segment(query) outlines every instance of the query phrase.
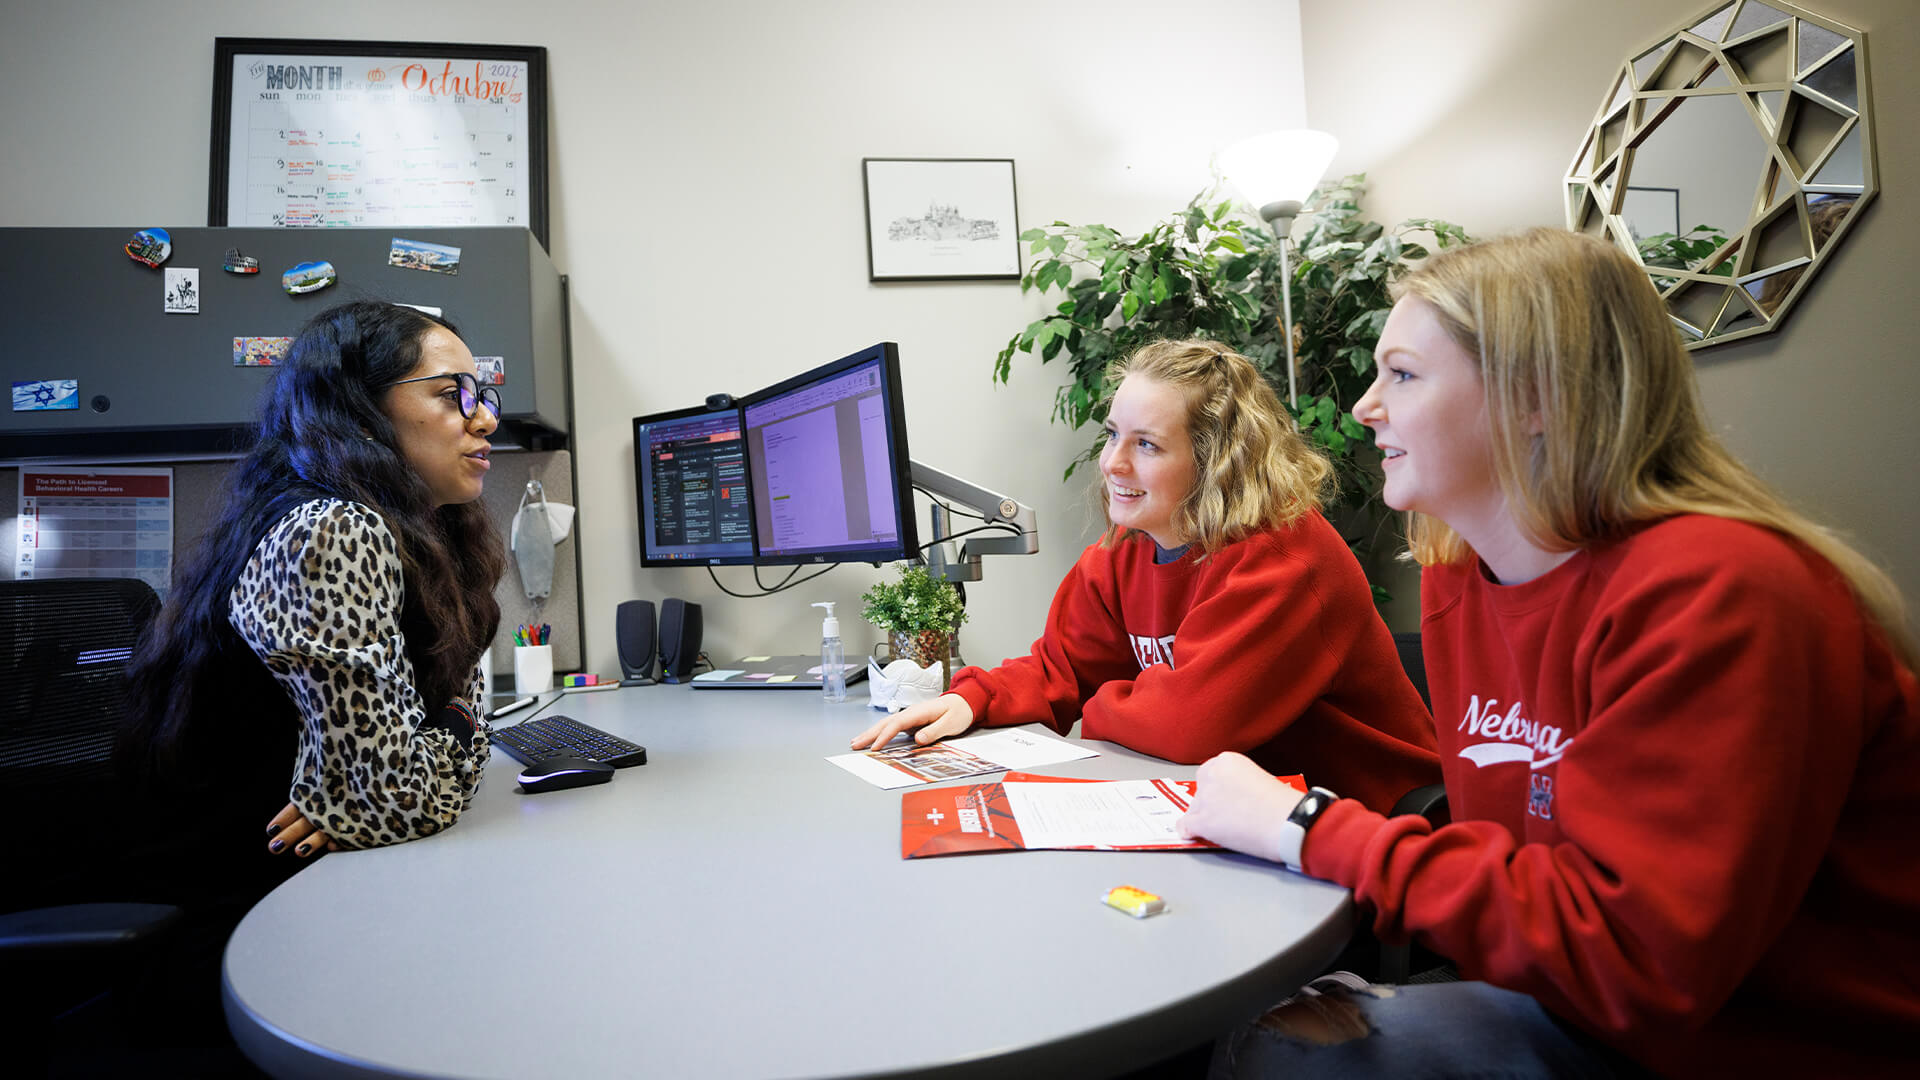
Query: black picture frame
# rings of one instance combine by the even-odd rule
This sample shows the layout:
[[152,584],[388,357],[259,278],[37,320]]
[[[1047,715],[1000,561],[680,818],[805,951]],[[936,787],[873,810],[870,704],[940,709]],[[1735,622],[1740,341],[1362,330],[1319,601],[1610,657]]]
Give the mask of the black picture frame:
[[[547,50],[540,46],[216,37],[210,155],[208,219],[209,226],[343,224],[377,228],[484,225],[525,225],[544,248],[548,245]],[[525,220],[519,220],[518,203],[497,207],[492,202],[518,199],[519,192],[501,197],[488,187],[488,205],[465,220],[446,220],[446,209],[425,216],[402,209],[379,214],[370,206],[360,220],[255,220],[257,211],[238,221],[234,209],[246,209],[248,193],[233,190],[235,153],[248,154],[253,146],[251,130],[235,132],[235,61],[245,58],[265,72],[280,58],[339,61],[342,63],[278,65],[294,72],[289,78],[267,75],[259,91],[248,85],[243,92],[264,97],[266,92],[317,95],[303,100],[340,110],[354,104],[341,95],[365,93],[365,107],[392,110],[379,115],[410,118],[417,132],[462,115],[455,110],[500,107],[510,129],[507,145],[500,145],[497,131],[486,163],[471,159],[476,184],[501,184],[500,191],[511,189],[511,173],[524,176]],[[437,71],[421,65],[403,65],[387,100],[365,75],[391,68],[397,60],[440,62]],[[345,216],[339,203],[328,201],[326,188],[320,186],[316,214]],[[518,148],[509,145],[519,133],[515,110],[524,111],[525,137]],[[456,63],[473,65],[471,72],[453,67]],[[416,77],[421,80],[418,90],[407,88]],[[347,205],[363,205],[356,194]]]
[[1667,232],[1677,236],[1681,233],[1679,198],[1679,188],[1643,187],[1628,185],[1623,199],[1622,217],[1631,224],[1644,224],[1654,226],[1653,230],[1644,235],[1655,235],[1660,232]]
[[875,158],[862,158],[870,282],[1020,280],[1022,274],[1014,160],[1010,158]]

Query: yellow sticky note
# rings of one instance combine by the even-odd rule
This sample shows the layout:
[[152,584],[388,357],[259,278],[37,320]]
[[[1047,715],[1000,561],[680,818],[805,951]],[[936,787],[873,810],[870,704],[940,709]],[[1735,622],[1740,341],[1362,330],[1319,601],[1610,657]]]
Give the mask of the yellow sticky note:
[[766,680],[770,683],[781,683],[794,681],[797,676],[789,675],[774,675]]
[[750,656],[741,658],[739,662],[746,663],[759,663],[768,661],[771,657],[767,656]]

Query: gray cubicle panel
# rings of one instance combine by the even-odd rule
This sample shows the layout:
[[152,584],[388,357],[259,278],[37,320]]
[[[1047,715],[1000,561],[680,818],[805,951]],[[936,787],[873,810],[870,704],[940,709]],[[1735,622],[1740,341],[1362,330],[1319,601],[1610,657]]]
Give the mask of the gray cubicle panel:
[[[565,448],[570,425],[563,282],[543,248],[526,228],[297,229],[174,227],[161,222],[171,235],[172,254],[158,270],[136,262],[124,250],[136,228],[0,228],[0,361],[9,381],[78,380],[78,409],[0,412],[0,461],[141,456],[158,459],[230,452],[241,445],[273,368],[235,366],[233,338],[293,336],[312,315],[344,300],[370,298],[441,308],[476,356],[498,356],[504,360],[503,422],[495,444],[538,450]],[[458,273],[444,274],[388,265],[394,237],[461,248]],[[164,311],[165,268],[198,268],[199,312],[183,315]],[[282,289],[282,273],[300,262],[332,262],[338,282],[313,293],[290,295]],[[260,273],[238,276],[221,268],[230,247],[258,260]]]

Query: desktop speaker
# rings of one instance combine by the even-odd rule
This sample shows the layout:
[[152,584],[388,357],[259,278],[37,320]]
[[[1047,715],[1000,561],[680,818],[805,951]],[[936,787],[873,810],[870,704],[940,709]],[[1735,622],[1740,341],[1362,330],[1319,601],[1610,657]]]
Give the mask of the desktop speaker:
[[659,649],[663,681],[669,683],[683,682],[691,675],[701,648],[703,621],[701,605],[669,597],[661,605],[659,625]]
[[619,603],[616,613],[616,644],[622,675],[621,686],[651,685],[654,680],[653,672],[657,649],[655,607],[651,601],[636,600]]

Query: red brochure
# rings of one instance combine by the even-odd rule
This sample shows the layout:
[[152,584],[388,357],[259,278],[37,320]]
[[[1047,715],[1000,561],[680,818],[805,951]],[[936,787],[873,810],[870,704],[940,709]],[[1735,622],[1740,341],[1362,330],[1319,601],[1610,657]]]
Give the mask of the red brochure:
[[[1172,824],[1188,808],[1196,787],[1195,780],[1169,779],[1104,781],[1010,772],[999,782],[917,790],[902,794],[902,858],[1017,850],[1209,850],[1218,847],[1210,841],[1181,837]],[[1301,776],[1281,777],[1283,781],[1305,790]]]

